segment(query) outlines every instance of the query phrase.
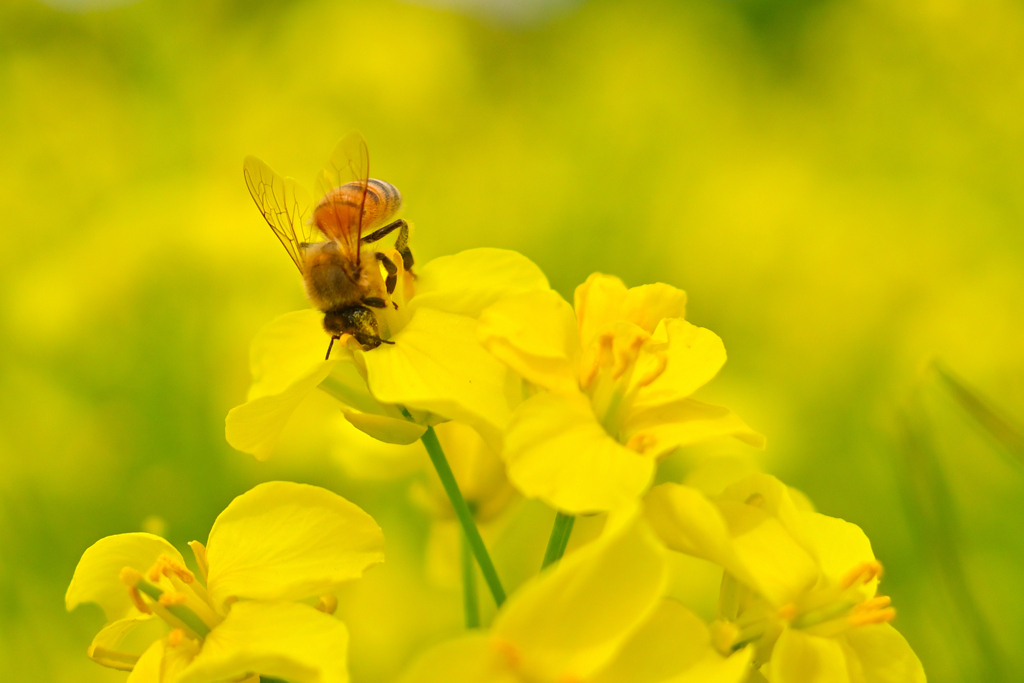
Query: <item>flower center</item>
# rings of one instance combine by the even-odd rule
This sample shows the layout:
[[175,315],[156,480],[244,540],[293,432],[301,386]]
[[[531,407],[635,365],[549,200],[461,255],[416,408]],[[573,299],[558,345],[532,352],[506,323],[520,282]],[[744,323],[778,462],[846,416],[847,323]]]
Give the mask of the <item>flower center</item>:
[[[741,593],[750,592],[728,575],[723,580],[720,610],[722,618],[712,624],[713,643],[720,653],[727,655],[751,643],[756,643],[758,654],[754,661],[766,661],[776,640],[785,627],[798,629],[818,636],[833,637],[849,629],[871,624],[887,623],[895,619],[896,613],[888,596],[866,597],[865,586],[882,575],[882,566],[878,561],[862,563],[853,568],[838,584],[814,588],[794,602],[774,610],[764,601]],[[744,602],[744,608],[736,613],[736,606]]]
[[589,396],[595,414],[609,435],[622,443],[621,433],[628,413],[639,391],[659,377],[666,370],[667,356],[663,345],[651,340],[651,336],[641,328],[630,323],[621,322],[613,325],[598,335],[585,350],[581,365],[580,382],[581,389]]
[[[173,628],[168,643],[174,645],[182,642],[184,638],[200,642],[222,619],[210,603],[205,586],[197,580],[194,574],[176,560],[162,555],[147,572],[143,573],[128,565],[120,571],[120,580],[126,584],[133,602],[140,611],[147,614],[155,614]],[[201,544],[194,542],[193,548],[199,560]],[[201,553],[205,560],[205,548]],[[206,564],[200,560],[200,568]]]

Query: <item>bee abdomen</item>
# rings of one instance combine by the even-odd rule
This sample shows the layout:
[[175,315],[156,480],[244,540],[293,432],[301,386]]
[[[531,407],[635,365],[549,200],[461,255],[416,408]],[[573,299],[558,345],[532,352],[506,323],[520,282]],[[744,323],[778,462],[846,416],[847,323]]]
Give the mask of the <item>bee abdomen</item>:
[[370,178],[367,183],[367,192],[364,210],[363,229],[364,233],[382,225],[398,213],[402,204],[402,199],[400,193],[396,187],[388,182]]

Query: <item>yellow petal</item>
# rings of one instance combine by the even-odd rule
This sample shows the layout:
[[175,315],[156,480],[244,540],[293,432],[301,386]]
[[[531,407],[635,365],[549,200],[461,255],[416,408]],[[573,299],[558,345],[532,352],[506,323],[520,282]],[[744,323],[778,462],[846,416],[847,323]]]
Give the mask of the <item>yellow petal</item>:
[[772,683],[851,683],[845,655],[838,641],[834,639],[810,635],[797,629],[785,629],[774,646],[769,665],[770,671],[768,678]]
[[[837,518],[833,518],[817,513],[803,512],[802,516],[805,522],[804,528],[810,543],[809,549],[818,561],[821,573],[831,584],[836,585],[855,567],[875,560],[870,542],[865,533],[856,525]],[[860,588],[866,597],[873,597],[878,581],[877,577]]]
[[707,628],[701,620],[678,601],[663,598],[655,611],[631,636],[607,667],[594,679],[594,683],[658,683],[689,669],[711,652],[710,636]]
[[554,391],[574,392],[579,390],[580,343],[572,307],[554,291],[544,290],[505,298],[484,310],[480,317],[479,339],[486,348],[514,371],[532,383]]
[[400,679],[401,683],[520,683],[521,679],[511,671],[508,660],[499,647],[495,646],[486,635],[474,634],[446,642],[427,650],[408,668],[404,676]]
[[736,414],[724,407],[705,403],[691,399],[683,399],[670,403],[643,407],[633,406],[627,414],[621,432],[624,441],[636,443],[645,455],[656,458],[666,454],[677,448],[724,436],[731,436],[754,447],[763,448],[765,442],[764,437],[747,426]]
[[393,345],[383,345],[361,355],[365,362],[370,390],[378,401],[431,412],[446,419],[453,419],[473,426],[494,447],[500,447],[501,435],[522,392],[520,379],[481,346],[476,337],[477,322],[471,318],[428,308],[419,308],[404,329],[395,336]]
[[415,444],[426,431],[426,426],[403,419],[342,409],[342,411],[347,421],[360,431],[373,438],[388,444],[401,445]]
[[[139,660],[140,655],[121,648],[122,641],[132,632],[138,630],[140,626],[147,625],[154,619],[153,615],[141,615],[128,617],[111,622],[104,626],[94,638],[87,652],[89,658],[104,666],[111,668],[128,671],[132,669]],[[159,637],[160,633],[154,633],[155,639]]]
[[505,436],[505,446],[502,456],[508,468],[508,478],[526,497],[539,498],[555,508],[570,513],[607,511],[637,499],[648,485],[655,470],[654,460],[626,448],[612,438],[597,421],[588,399],[581,393],[566,395],[540,393],[519,406]]
[[903,636],[889,624],[863,626],[847,631],[845,638],[847,657],[856,659],[866,683],[925,683],[926,677],[920,661]]
[[426,430],[425,426],[409,420],[396,405],[383,404],[373,397],[369,390],[365,377],[356,364],[362,358],[356,359],[350,357],[348,362],[339,362],[319,385],[320,389],[339,401],[342,405],[341,410],[348,422],[371,437],[390,444],[408,445],[418,440]]
[[623,283],[616,277],[595,273],[590,276],[585,283],[577,287],[575,294],[575,308],[578,321],[582,347],[586,348],[598,332],[610,323],[620,320],[634,323],[652,334],[661,320],[665,318],[683,318],[685,314],[686,294],[682,290],[660,283],[627,289]]
[[222,611],[232,597],[256,599],[300,599],[334,592],[341,585],[360,576],[367,567],[383,561],[384,540],[381,530],[371,517],[356,505],[323,488],[288,482],[267,482],[236,498],[218,517],[212,528],[207,546],[209,573],[208,591],[216,607]]
[[234,604],[223,622],[213,629],[204,641],[202,649],[181,674],[180,683],[203,683],[241,679],[245,674],[254,673],[295,683],[346,683],[349,679],[347,668],[348,633],[342,622],[311,607],[300,603],[274,602],[267,603],[242,601]]
[[686,671],[663,682],[665,683],[740,683],[750,680],[751,668],[751,663],[754,653],[753,647],[748,647],[725,658],[721,657],[717,652],[706,652],[703,658]]
[[726,352],[721,338],[709,330],[695,326],[682,319],[667,319],[659,324],[652,337],[652,346],[665,356],[665,367],[663,372],[652,382],[640,390],[635,400],[635,405],[642,406],[658,405],[685,399],[707,383],[717,374],[726,361]]
[[414,310],[429,308],[475,318],[487,307],[504,297],[524,292],[549,289],[547,278],[539,268],[528,259],[515,251],[485,248],[467,250],[457,254],[434,259],[423,267],[416,282],[416,295],[408,305]]
[[664,551],[634,510],[609,519],[606,529],[598,539],[565,557],[550,569],[523,585],[509,600],[496,617],[492,627],[495,642],[513,656],[527,679],[531,673],[546,681],[573,677],[587,679],[607,664],[621,645],[657,606],[667,581],[667,563]]
[[323,313],[312,309],[306,309],[285,314],[268,323],[255,335],[250,348],[250,364],[253,380],[248,397],[248,401],[261,396],[280,394],[323,361],[330,339],[322,325]]
[[695,489],[682,485],[668,483],[654,488],[645,499],[647,519],[669,548],[715,562],[743,583],[759,592],[774,605],[780,606],[787,603],[816,582],[818,574],[817,564],[777,519],[756,506],[730,501],[712,502]]
[[161,639],[154,642],[143,654],[127,679],[127,683],[177,683],[177,677],[191,660],[197,649],[197,645],[191,642],[187,642],[175,647],[168,646],[166,639]]
[[119,578],[121,570],[127,566],[142,572],[146,571],[164,554],[184,566],[184,561],[180,553],[168,542],[158,536],[140,532],[108,536],[96,542],[85,551],[76,568],[65,597],[66,608],[70,610],[83,603],[90,602],[96,603],[103,609],[108,623],[130,616],[141,616],[140,612],[134,607],[126,585]]
[[240,451],[252,454],[259,460],[266,460],[271,454],[281,434],[298,405],[323,381],[339,361],[333,359],[316,363],[280,393],[262,395],[232,409],[228,414],[225,424],[226,439],[230,445]]

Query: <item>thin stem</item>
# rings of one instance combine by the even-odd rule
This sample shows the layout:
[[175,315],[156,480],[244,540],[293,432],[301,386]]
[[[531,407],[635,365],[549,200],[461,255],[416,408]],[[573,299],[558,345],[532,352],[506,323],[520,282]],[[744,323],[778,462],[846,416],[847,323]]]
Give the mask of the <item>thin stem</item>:
[[542,569],[557,561],[563,556],[569,540],[574,523],[575,517],[558,512],[556,515],[547,547],[542,563]]
[[456,515],[462,526],[467,542],[474,555],[497,606],[501,606],[505,599],[505,593],[495,568],[477,528],[469,508],[458,487],[457,483],[433,428],[428,426],[421,439],[425,447],[451,503]]
[[479,628],[480,622],[476,581],[476,568],[471,549],[465,535],[460,535],[461,544],[463,590],[463,601],[466,629]]

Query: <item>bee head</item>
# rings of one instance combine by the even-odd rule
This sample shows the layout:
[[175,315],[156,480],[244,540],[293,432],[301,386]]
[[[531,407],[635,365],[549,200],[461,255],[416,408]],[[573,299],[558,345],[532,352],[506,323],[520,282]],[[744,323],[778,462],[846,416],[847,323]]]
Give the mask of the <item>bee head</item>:
[[364,305],[353,305],[325,311],[323,324],[325,331],[332,336],[340,336],[344,334],[350,334],[365,348],[375,348],[381,343],[377,321],[373,312]]

